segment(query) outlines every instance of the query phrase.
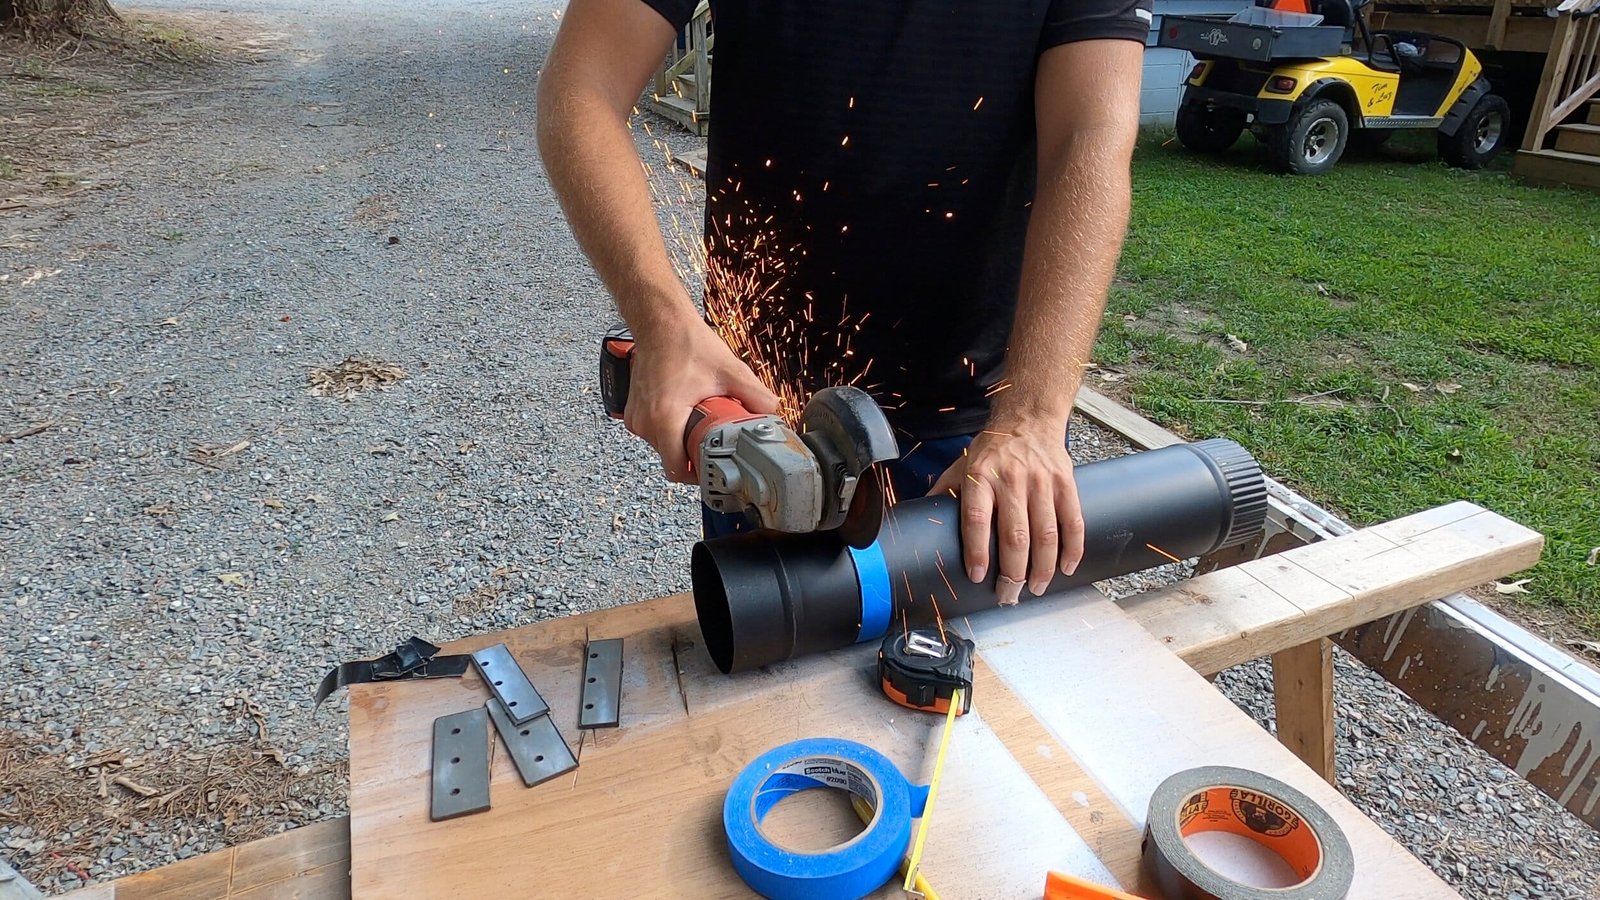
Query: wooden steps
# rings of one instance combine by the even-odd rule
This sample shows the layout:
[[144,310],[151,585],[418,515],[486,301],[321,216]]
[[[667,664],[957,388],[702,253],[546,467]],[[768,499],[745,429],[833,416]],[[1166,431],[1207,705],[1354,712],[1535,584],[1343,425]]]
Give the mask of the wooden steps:
[[1554,149],[1569,153],[1596,157],[1600,163],[1600,124],[1564,124],[1557,127]]
[[700,0],[676,45],[656,73],[651,92],[644,102],[648,109],[700,136],[708,134],[710,115],[711,66],[714,46],[708,0]]
[[1517,152],[1513,165],[1513,173],[1531,183],[1548,186],[1568,185],[1594,190],[1600,190],[1600,157],[1557,150],[1539,150]]
[[648,102],[653,111],[700,135],[705,135],[708,120],[701,118],[697,112],[695,102],[686,98],[668,95],[652,97]]
[[1592,100],[1589,105],[1587,117],[1587,124],[1600,125],[1600,100]]

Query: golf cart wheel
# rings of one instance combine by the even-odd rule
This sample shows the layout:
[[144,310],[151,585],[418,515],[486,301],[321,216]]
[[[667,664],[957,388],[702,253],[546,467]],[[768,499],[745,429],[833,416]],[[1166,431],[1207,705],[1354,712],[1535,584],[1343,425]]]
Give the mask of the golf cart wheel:
[[1485,94],[1471,110],[1454,135],[1438,134],[1438,147],[1441,157],[1450,165],[1465,169],[1480,169],[1490,163],[1503,149],[1509,128],[1510,112],[1508,103],[1497,95]]
[[1181,105],[1176,118],[1176,135],[1183,146],[1193,152],[1207,154],[1220,154],[1232,147],[1243,132],[1245,125],[1244,115],[1236,110],[1210,108],[1198,103],[1186,103]]
[[1326,172],[1340,159],[1348,143],[1350,132],[1348,116],[1337,102],[1326,99],[1315,99],[1293,113],[1288,122],[1268,132],[1266,144],[1269,160],[1274,169],[1291,174],[1314,175]]

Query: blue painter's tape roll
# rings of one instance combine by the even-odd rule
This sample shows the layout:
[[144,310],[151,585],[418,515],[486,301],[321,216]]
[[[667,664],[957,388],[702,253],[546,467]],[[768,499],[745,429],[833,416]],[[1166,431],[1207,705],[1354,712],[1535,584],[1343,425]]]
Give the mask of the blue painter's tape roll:
[[[769,900],[854,900],[875,891],[895,874],[910,838],[912,818],[922,814],[928,788],[911,785],[886,757],[869,747],[846,740],[814,737],[782,745],[760,756],[739,773],[729,790],[724,803],[724,824],[734,867],[746,884]],[[759,823],[781,799],[799,791],[822,787],[846,790],[867,801],[876,810],[872,821],[861,833],[844,844],[816,853],[797,852],[780,847],[763,836]]]
[[848,548],[856,573],[861,601],[861,616],[856,643],[880,639],[889,627],[893,605],[893,597],[886,560],[880,543],[876,541],[864,549]]

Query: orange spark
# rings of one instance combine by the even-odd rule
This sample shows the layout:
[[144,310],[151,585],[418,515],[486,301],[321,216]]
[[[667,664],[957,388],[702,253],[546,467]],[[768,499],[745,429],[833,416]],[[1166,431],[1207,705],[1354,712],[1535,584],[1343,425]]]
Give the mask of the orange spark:
[[984,101],[984,98],[980,96],[977,100],[973,107],[973,111],[977,111],[981,106]]
[[1182,560],[1168,552],[1152,544],[1148,543],[1145,545],[1153,551],[1170,560],[1175,563],[1181,563]]

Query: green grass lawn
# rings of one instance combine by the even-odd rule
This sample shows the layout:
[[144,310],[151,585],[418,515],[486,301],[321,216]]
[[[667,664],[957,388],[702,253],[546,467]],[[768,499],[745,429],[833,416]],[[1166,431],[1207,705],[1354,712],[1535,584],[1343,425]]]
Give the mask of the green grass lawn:
[[1128,376],[1123,386],[1144,414],[1196,437],[1230,436],[1254,452],[1271,473],[1357,524],[1380,521],[1457,499],[1472,500],[1544,533],[1548,545],[1520,600],[1564,607],[1592,632],[1600,632],[1600,568],[1585,561],[1600,541],[1600,195],[1523,186],[1507,177],[1504,165],[1483,174],[1456,171],[1435,160],[1428,141],[1403,141],[1382,157],[1347,158],[1325,176],[1293,179],[1268,173],[1249,135],[1222,160],[1194,157],[1158,133],[1143,140],[1135,162],[1135,216],[1096,360]]

